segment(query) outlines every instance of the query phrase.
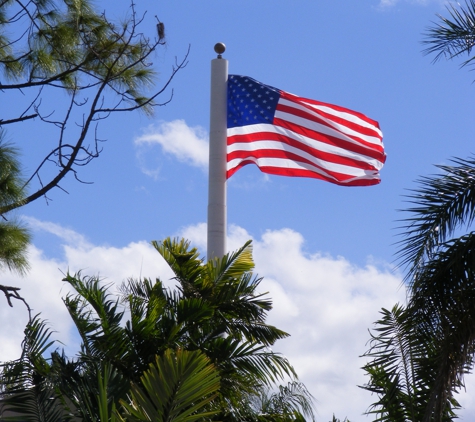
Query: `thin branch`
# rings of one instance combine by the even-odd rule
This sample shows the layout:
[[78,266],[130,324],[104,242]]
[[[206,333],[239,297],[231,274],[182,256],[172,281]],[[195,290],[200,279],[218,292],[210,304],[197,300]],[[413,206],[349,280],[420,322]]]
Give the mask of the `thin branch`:
[[4,294],[10,307],[13,307],[12,299],[14,299],[22,301],[25,305],[28,311],[29,315],[29,319],[31,322],[31,309],[29,305],[26,301],[19,293],[20,288],[11,286],[7,286],[3,285],[0,284],[0,289]]
[[9,124],[21,122],[27,120],[33,119],[38,116],[38,113],[35,113],[35,114],[24,116],[18,118],[5,120],[1,119],[0,120],[0,126],[6,125]]
[[[156,99],[168,89],[176,73],[187,65],[190,48],[181,62],[176,61],[171,73],[165,83],[160,89],[148,95],[147,84],[151,83],[154,73],[150,68],[149,58],[164,42],[162,38],[151,40],[138,31],[138,25],[142,23],[144,18],[137,19],[134,2],[130,5],[132,13],[125,25],[117,27],[108,21],[103,13],[101,20],[95,20],[100,15],[91,15],[93,24],[75,29],[77,38],[71,46],[78,49],[79,58],[66,55],[55,42],[53,30],[63,21],[51,20],[38,9],[35,2],[27,3],[16,0],[22,15],[31,22],[26,33],[28,46],[18,50],[29,54],[21,62],[25,61],[30,68],[26,71],[19,65],[21,74],[26,76],[26,81],[4,85],[0,83],[0,92],[9,89],[25,90],[37,87],[41,88],[34,99],[18,118],[0,120],[0,126],[30,120],[37,117],[44,123],[51,125],[57,133],[56,146],[48,152],[28,179],[24,186],[30,185],[33,179],[39,180],[39,188],[22,201],[8,204],[0,208],[0,215],[31,202],[47,194],[51,189],[58,187],[63,178],[70,172],[81,182],[77,172],[78,166],[84,166],[100,155],[98,128],[97,123],[109,117],[112,112],[142,110],[149,113],[155,107],[167,104],[173,98],[173,89],[167,101],[158,103]],[[42,95],[47,96],[56,88],[68,91],[71,97],[60,118],[50,118],[55,111],[47,115],[40,110]],[[45,44],[46,52],[53,62],[51,70],[36,65],[34,54],[39,51],[37,46],[32,42],[36,39]],[[59,167],[59,172],[49,180],[42,181],[40,174],[46,167],[46,163],[53,163]],[[86,108],[81,120],[75,123],[79,130],[75,133],[74,125],[70,123],[77,117],[80,106]],[[92,122],[96,122],[94,134],[89,135]],[[93,137],[93,143],[86,145],[88,136]],[[100,38],[96,38],[96,29],[103,32]],[[43,87],[51,87],[50,91],[43,92]],[[112,95],[107,94],[106,87],[112,91]],[[29,112],[32,107],[36,113]],[[111,105],[109,97],[113,99]]]

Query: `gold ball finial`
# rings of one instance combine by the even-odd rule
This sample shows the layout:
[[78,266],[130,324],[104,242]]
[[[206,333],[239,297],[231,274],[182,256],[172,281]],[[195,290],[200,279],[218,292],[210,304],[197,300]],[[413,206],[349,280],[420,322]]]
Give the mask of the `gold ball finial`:
[[217,54],[218,54],[218,58],[221,58],[221,56],[225,51],[226,47],[225,44],[220,42],[220,43],[215,44],[214,49]]

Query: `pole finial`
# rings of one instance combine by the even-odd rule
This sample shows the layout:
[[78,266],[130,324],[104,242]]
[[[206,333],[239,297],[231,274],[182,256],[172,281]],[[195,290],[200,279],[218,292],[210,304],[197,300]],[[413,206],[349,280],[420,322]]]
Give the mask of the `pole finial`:
[[218,54],[218,58],[222,58],[222,54],[224,53],[226,48],[225,44],[220,42],[220,43],[215,44],[214,49],[217,54]]

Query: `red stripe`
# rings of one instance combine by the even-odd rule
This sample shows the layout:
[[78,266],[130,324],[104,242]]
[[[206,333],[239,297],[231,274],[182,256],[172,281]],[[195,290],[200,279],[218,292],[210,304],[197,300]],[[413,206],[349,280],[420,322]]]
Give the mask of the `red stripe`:
[[[294,102],[303,106],[308,106],[303,103],[309,103],[318,106],[322,106],[327,107],[336,111],[350,114],[355,116],[373,126],[380,129],[379,123],[363,114],[346,108],[335,105],[301,97],[282,91],[281,92],[281,97]],[[330,114],[328,116],[333,120],[338,121],[335,119],[341,120],[342,124],[352,123],[344,119],[338,118]],[[380,137],[379,133],[375,132],[377,137]],[[317,112],[328,114],[320,110]],[[361,126],[355,124],[356,126],[361,127]]]
[[[274,119],[273,125],[289,130],[298,134],[317,141],[346,150],[353,152],[360,155],[373,158],[384,163],[385,161],[385,156],[383,147],[376,146],[366,143],[363,146],[361,141],[357,140],[358,143],[354,143],[343,139],[318,132],[282,119]],[[303,145],[300,142],[299,145]]]
[[[353,178],[346,175],[341,175],[337,180],[318,173],[307,170],[297,169],[292,169],[268,166],[257,166],[261,171],[268,174],[293,177],[305,177],[323,180],[342,186],[370,186],[380,184],[380,178],[368,179],[359,178],[349,181]],[[245,160],[237,166],[226,173],[227,178],[231,177],[238,170],[248,164],[256,164],[251,160]]]
[[[319,164],[300,155],[293,152],[276,149],[259,149],[261,150],[249,151],[241,150],[228,153],[227,162],[239,158],[245,158],[250,157],[263,158],[267,157],[272,158],[279,158],[292,160],[298,162],[307,163],[322,168]],[[377,169],[369,163],[350,159],[351,158],[343,157],[338,155],[320,152],[317,157],[315,154],[313,156],[322,161],[347,166],[364,170],[370,170],[377,171]]]
[[[357,124],[336,116],[323,112],[323,111],[310,108],[306,111],[287,105],[278,103],[276,109],[277,110],[308,120],[308,121],[318,123],[340,133],[344,136],[349,137],[370,147],[374,148],[376,145],[365,140],[357,135],[351,135],[342,131],[342,129],[336,126],[337,124],[345,127],[359,134],[376,138],[381,140],[381,135],[373,129],[363,126]],[[303,104],[301,105],[307,107],[307,106]]]
[[[350,135],[345,133],[331,125],[323,119],[310,113],[288,106],[277,104],[277,110],[285,112],[307,120],[311,122],[316,122],[332,129],[337,132],[342,133],[342,136],[352,139],[362,145],[369,149],[384,152],[383,146],[366,141],[360,137],[354,135]],[[316,136],[324,137],[328,139],[333,139],[332,144],[337,145],[342,142],[349,143],[343,139],[312,130],[283,119],[274,118],[273,124],[291,129],[294,128],[304,130],[315,134],[314,136],[310,135],[309,137],[316,139]],[[375,137],[381,140],[381,137],[376,132],[368,133],[363,133],[363,131],[356,128],[368,129],[354,124],[352,129],[366,135]],[[344,123],[348,121],[344,121],[340,124],[345,124],[346,128],[351,126]],[[351,142],[349,145],[353,145]]]
[[[251,143],[257,141],[266,141],[266,140],[279,142],[288,145],[306,152],[315,157],[325,159],[324,157],[328,157],[327,161],[331,161],[349,165],[360,168],[364,165],[369,165],[363,156],[360,160],[349,157],[341,156],[341,155],[323,151],[312,147],[290,137],[273,132],[259,132],[243,135],[235,135],[228,137],[227,142],[228,146],[234,143]],[[315,135],[307,132],[312,132],[301,128],[294,128],[302,135],[307,136],[331,145],[335,145],[344,149],[355,153],[358,155],[365,155],[384,163],[385,155],[381,154],[376,151],[368,150],[359,146],[354,144],[342,145],[342,142],[332,142],[332,140],[324,137],[320,134]]]
[[[227,162],[239,158],[244,159],[248,157],[265,158],[263,157],[287,159],[298,162],[306,163],[320,167],[320,166],[316,161],[303,157],[296,153],[288,151],[276,149],[261,149],[253,151],[240,150],[229,152],[227,156]],[[338,155],[318,151],[318,153],[313,153],[312,156],[322,161],[347,166],[364,170],[367,170],[378,171],[374,166],[367,162],[356,160]]]

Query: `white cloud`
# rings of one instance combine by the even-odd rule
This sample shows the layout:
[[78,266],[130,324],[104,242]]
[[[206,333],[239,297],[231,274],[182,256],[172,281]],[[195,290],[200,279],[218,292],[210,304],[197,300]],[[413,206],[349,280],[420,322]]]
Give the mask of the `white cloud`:
[[55,223],[42,221],[30,216],[23,216],[22,218],[33,230],[40,231],[44,231],[54,235],[68,244],[73,244],[82,249],[87,248],[91,246],[84,236],[74,231],[74,230],[65,228]]
[[400,0],[381,0],[379,6],[382,7],[389,7],[394,5]]
[[[363,268],[355,266],[342,257],[335,258],[318,253],[308,254],[303,251],[304,241],[302,235],[290,229],[266,231],[261,238],[252,240],[257,273],[265,278],[262,283],[263,291],[269,291],[274,307],[269,316],[269,322],[290,333],[291,337],[277,343],[275,349],[285,354],[294,366],[301,379],[317,400],[318,420],[330,421],[333,413],[342,420],[346,415],[351,421],[367,420],[362,414],[372,402],[371,395],[356,386],[366,383],[361,367],[365,363],[359,356],[367,350],[368,330],[379,317],[380,307],[392,307],[395,303],[404,301],[405,293],[401,287],[401,278],[386,268],[377,268],[371,264]],[[235,250],[252,236],[241,227],[231,226],[228,240],[229,250]],[[206,238],[206,225],[186,229],[181,233],[201,248],[205,248]]]
[[143,172],[151,177],[158,178],[160,171],[160,166],[150,164],[150,155],[153,155],[153,147],[157,146],[161,147],[162,151],[175,157],[180,161],[202,169],[206,170],[208,166],[208,135],[205,129],[199,126],[193,127],[188,126],[184,120],[175,120],[170,122],[162,122],[157,125],[152,125],[148,127],[143,135],[135,139],[134,142],[137,148],[137,153]]
[[[333,257],[317,252],[308,253],[303,250],[305,242],[302,235],[290,229],[266,231],[260,238],[253,239],[256,274],[265,277],[260,287],[273,298],[274,307],[269,316],[269,322],[290,333],[291,337],[277,343],[274,349],[285,354],[294,366],[300,377],[317,400],[318,420],[325,422],[331,419],[333,413],[341,419],[347,416],[352,422],[367,421],[363,413],[375,397],[357,387],[366,381],[361,367],[365,363],[359,356],[367,350],[368,330],[378,318],[380,307],[392,307],[395,303],[404,301],[405,293],[400,287],[401,278],[387,268],[369,263],[363,267],[355,266],[343,257]],[[64,255],[60,260],[46,258],[38,248],[30,247],[32,270],[24,280],[9,274],[3,274],[2,283],[22,287],[22,293],[37,313],[41,311],[57,332],[56,336],[67,345],[73,343],[72,325],[61,301],[68,290],[62,280],[62,271],[83,269],[86,275],[102,274],[107,281],[119,284],[128,277],[149,276],[169,280],[172,274],[153,247],[145,242],[134,242],[121,248],[93,245],[78,233],[54,224],[31,219],[34,228],[48,231],[62,239]],[[27,315],[23,305],[17,301],[11,309],[4,302],[0,309],[0,361],[17,357]],[[187,238],[204,253],[206,245],[206,223],[184,228],[179,235]],[[228,237],[228,250],[235,250],[252,237],[245,229],[231,225]],[[466,393],[460,400],[468,404],[464,415],[471,416],[475,413],[469,397]],[[475,381],[469,377],[468,390],[475,389]]]
[[[33,315],[41,312],[42,318],[50,322],[52,328],[56,331],[55,338],[72,347],[75,341],[73,326],[61,299],[70,291],[67,284],[62,282],[65,272],[75,273],[79,271],[84,275],[105,277],[104,282],[113,282],[119,285],[129,277],[147,276],[153,279],[161,274],[166,281],[172,277],[171,271],[163,260],[150,244],[144,241],[131,243],[121,248],[91,245],[82,235],[53,223],[43,222],[28,217],[28,222],[34,230],[44,230],[59,237],[63,244],[64,256],[58,260],[45,257],[42,251],[32,245],[29,250],[31,270],[25,278],[7,273],[3,274],[1,284],[20,287],[20,293],[33,309]],[[13,308],[9,307],[0,292],[0,362],[18,357],[24,328],[28,318],[25,306],[20,301],[13,301]]]
[[380,0],[380,2],[378,6],[382,9],[386,9],[394,6],[399,3],[403,2],[403,1],[407,3],[419,5],[427,5],[431,3],[438,3],[442,4],[447,2],[447,0]]

